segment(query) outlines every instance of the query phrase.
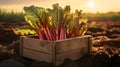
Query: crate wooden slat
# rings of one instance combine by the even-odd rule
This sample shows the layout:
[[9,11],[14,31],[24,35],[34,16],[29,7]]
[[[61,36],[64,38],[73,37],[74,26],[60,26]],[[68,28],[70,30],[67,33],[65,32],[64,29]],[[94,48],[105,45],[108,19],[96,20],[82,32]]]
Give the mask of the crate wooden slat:
[[68,59],[76,60],[85,55],[86,54],[90,54],[91,52],[91,38],[93,38],[89,35],[85,35],[85,36],[70,38],[62,40],[53,41],[41,40],[25,36],[21,36],[20,39],[20,55],[34,60],[43,61],[53,63],[56,65],[58,65],[63,63],[65,59],[70,58]]

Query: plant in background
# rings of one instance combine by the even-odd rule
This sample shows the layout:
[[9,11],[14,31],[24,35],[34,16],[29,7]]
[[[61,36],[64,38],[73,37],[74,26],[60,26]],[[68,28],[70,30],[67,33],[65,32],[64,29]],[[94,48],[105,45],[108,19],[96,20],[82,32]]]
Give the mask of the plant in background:
[[87,30],[87,19],[85,19],[82,15],[82,10],[78,11],[80,10],[76,10],[73,14],[70,10],[71,10],[70,6],[65,6],[65,8],[60,7],[58,3],[55,4],[53,4],[53,8],[52,9],[48,8],[46,9],[42,7],[38,7],[32,6],[28,7],[24,7],[25,13],[25,18],[26,22],[30,25],[30,30],[34,30],[35,33],[34,34],[36,33],[39,36],[40,40],[51,40],[49,41],[59,40],[63,39],[68,38],[76,37],[84,35]]

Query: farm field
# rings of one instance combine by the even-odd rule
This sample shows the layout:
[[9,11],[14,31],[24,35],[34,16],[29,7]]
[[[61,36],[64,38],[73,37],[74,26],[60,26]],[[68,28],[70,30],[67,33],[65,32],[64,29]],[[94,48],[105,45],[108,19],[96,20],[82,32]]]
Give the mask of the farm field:
[[[92,41],[92,51],[91,55],[82,57],[81,59],[74,61],[67,59],[69,60],[65,60],[65,62],[61,65],[58,67],[119,67],[120,65],[120,21],[118,20],[114,21],[108,20],[104,20],[100,21],[95,21],[96,23],[96,25],[92,27],[89,27],[87,32],[86,35],[91,35],[93,36]],[[19,56],[19,35],[14,34],[13,30],[12,29],[16,27],[19,27],[26,24],[25,22],[2,22],[1,20],[0,25],[0,67],[4,66],[6,62],[9,64],[15,64],[16,66],[17,67],[21,66],[22,67],[53,67],[52,64],[43,62],[40,62],[32,60],[25,58]]]
[[[110,0],[29,0],[31,1],[25,0],[0,0],[0,67],[120,67],[120,0],[108,1]],[[88,36],[85,36],[85,38],[80,37],[80,39],[78,36],[84,36],[82,35],[92,35],[87,38],[86,37]],[[23,37],[23,38],[19,36],[26,36],[30,37],[28,41],[28,39]],[[48,40],[47,42],[45,41],[41,41],[37,40],[38,39],[43,40]],[[63,63],[59,65],[55,65],[62,61]],[[38,60],[45,60],[49,62],[41,61],[36,61]],[[75,58],[78,60],[72,60],[68,58],[76,59]],[[78,38],[74,39],[73,37],[78,37]],[[65,38],[71,38],[71,40],[67,39]],[[61,39],[66,39],[67,41],[63,40]],[[31,38],[37,38],[37,39],[33,39]],[[64,58],[67,58],[63,61],[63,60]],[[25,56],[27,57],[22,57]]]
[[[31,1],[25,0],[0,0],[0,67],[120,67],[120,4],[120,0],[108,1],[110,0],[63,0],[65,1],[59,0],[29,0]],[[78,59],[77,60],[65,59],[63,63],[57,66],[52,63],[48,63],[43,61],[32,60],[32,59],[21,56],[20,53],[31,56],[41,60],[44,59],[48,60],[50,58],[53,62],[59,60],[60,61],[67,56],[67,57],[71,57],[73,59],[76,57],[80,57],[81,54],[85,54],[89,48],[83,48],[83,44],[87,44],[91,42],[88,41],[88,37],[85,42],[83,38],[79,43],[81,44],[77,44],[71,41],[72,42],[66,43],[56,43],[59,45],[57,46],[52,42],[52,46],[46,43],[44,44],[48,46],[47,47],[41,42],[40,41],[40,45],[34,46],[39,43],[31,39],[35,43],[27,43],[30,41],[20,41],[20,37],[22,35],[29,35],[34,34],[39,36],[34,38],[38,38],[42,40],[46,40],[53,41],[68,38],[84,35],[90,35],[92,36],[92,40],[92,44],[88,46],[91,50],[89,55],[85,55]],[[26,43],[25,44],[25,46],[29,46],[27,47],[21,46],[20,42]],[[26,49],[20,50],[23,49],[19,47],[23,47]],[[40,55],[44,52],[43,56]],[[26,40],[28,39],[23,39],[21,38],[22,40]],[[65,51],[69,49],[69,52]],[[27,53],[22,52],[23,50]],[[75,42],[79,40],[74,40]],[[40,49],[42,51],[37,51]],[[72,48],[71,46],[72,43]],[[58,50],[61,49],[63,50]]]

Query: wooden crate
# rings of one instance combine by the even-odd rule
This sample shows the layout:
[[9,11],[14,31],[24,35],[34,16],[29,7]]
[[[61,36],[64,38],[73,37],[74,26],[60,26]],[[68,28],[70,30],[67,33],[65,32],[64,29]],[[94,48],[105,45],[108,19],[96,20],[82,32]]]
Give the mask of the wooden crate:
[[53,41],[41,40],[34,38],[25,36],[21,36],[20,39],[20,55],[31,59],[39,61],[43,61],[51,63],[54,63],[56,65],[62,64],[64,61],[64,60],[68,58],[68,59],[75,60],[79,59],[81,57],[86,54],[90,54],[91,52],[91,38],[93,38],[89,35],[85,35],[85,36],[70,38],[61,40]]

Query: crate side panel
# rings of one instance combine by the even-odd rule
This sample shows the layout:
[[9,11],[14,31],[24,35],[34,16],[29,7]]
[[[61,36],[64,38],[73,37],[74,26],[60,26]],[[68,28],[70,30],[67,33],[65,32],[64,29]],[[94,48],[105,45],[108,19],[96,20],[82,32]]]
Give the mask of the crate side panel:
[[87,54],[88,50],[89,49],[85,49],[88,47],[84,47],[84,48],[72,50],[72,51],[65,53],[61,53],[56,55],[56,64],[58,65],[63,63],[65,59],[67,59],[76,60],[80,58],[86,54]]
[[23,48],[23,56],[34,60],[41,61],[52,62],[52,54],[48,54],[35,51]]
[[56,42],[56,53],[59,53],[68,52],[72,50],[76,49],[80,48],[79,49],[84,47],[88,47],[88,37],[83,37],[85,38],[79,38],[67,40],[62,41],[58,42]]
[[20,54],[19,52],[20,56],[23,56],[23,37],[20,37],[20,43],[19,48]]
[[40,41],[39,39],[29,38],[23,38],[23,42],[22,45],[23,43],[23,48],[27,48],[39,51],[42,51],[48,53],[52,53],[52,46],[53,42],[45,42],[47,41],[43,42],[45,41]]

